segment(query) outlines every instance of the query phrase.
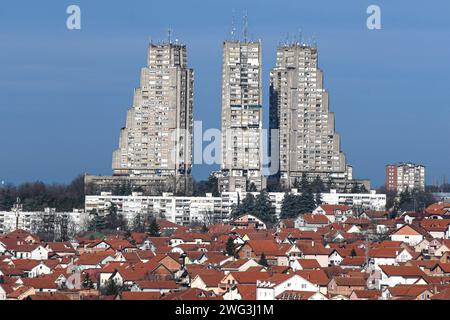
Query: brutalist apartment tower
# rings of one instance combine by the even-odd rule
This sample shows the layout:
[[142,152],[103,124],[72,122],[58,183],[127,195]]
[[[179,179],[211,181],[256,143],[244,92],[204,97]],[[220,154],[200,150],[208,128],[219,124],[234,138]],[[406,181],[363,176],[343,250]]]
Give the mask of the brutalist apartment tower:
[[135,89],[133,105],[127,112],[126,125],[120,132],[119,148],[113,154],[113,164],[114,176],[119,177],[121,176],[140,179],[168,184],[174,184],[174,189],[183,192],[188,187],[187,183],[190,179],[192,163],[193,102],[193,70],[187,67],[187,46],[176,43],[168,42],[159,44],[150,44],[148,51],[148,62],[147,67],[142,68],[140,78],[140,87]]
[[225,41],[223,45],[222,76],[222,112],[221,117],[222,135],[221,168],[219,180],[220,191],[252,190],[250,189],[260,190],[265,188],[265,180],[262,173],[262,88],[261,42],[246,41]]
[[277,50],[276,67],[270,72],[270,129],[278,129],[279,173],[280,183],[285,187],[292,187],[293,183],[305,173],[311,178],[319,175],[322,179],[351,180],[351,167],[347,167],[345,155],[340,148],[340,136],[335,132],[334,114],[329,111],[329,96],[323,85],[323,73],[318,66],[318,52],[316,47],[297,43],[280,46]]

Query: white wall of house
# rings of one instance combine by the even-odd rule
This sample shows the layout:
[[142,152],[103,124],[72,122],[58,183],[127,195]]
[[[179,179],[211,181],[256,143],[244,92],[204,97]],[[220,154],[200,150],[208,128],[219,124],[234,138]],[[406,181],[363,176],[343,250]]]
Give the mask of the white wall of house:
[[436,239],[444,239],[445,237],[445,231],[431,231],[429,232],[432,237]]
[[375,270],[381,270],[379,266],[382,265],[397,265],[396,258],[389,258],[385,257],[383,258],[373,258],[373,263]]
[[399,284],[406,284],[410,285],[416,283],[419,278],[420,277],[411,277],[405,278],[401,276],[388,276],[383,272],[381,272],[381,279],[379,283],[380,287],[386,286],[389,287],[393,287]]
[[307,300],[311,300],[320,301],[328,300],[328,298],[323,294],[324,293],[318,292],[316,293]]
[[316,259],[321,267],[328,267],[329,259],[328,255],[304,255],[304,259]]
[[41,246],[38,246],[36,249],[31,252],[31,256],[30,258],[34,260],[47,260],[48,258],[48,250]]
[[43,275],[50,274],[52,273],[52,270],[48,267],[42,263],[39,264],[32,269],[28,275],[28,277],[33,278]]
[[289,266],[289,258],[286,256],[278,256],[276,257],[277,261],[277,266]]
[[104,272],[100,273],[100,286],[102,287],[106,286],[108,282],[110,279],[112,280],[119,286],[123,285],[124,282],[122,276],[118,272],[113,275],[112,277],[113,273],[102,273]]
[[203,290],[207,290],[207,286],[206,285],[203,281],[199,276],[196,276],[191,283],[191,288],[197,288]]
[[257,300],[274,300],[276,296],[286,291],[297,291],[316,292],[320,292],[320,287],[310,282],[303,278],[298,275],[294,275],[283,282],[274,285],[270,287],[265,287],[265,282],[260,282],[259,285],[257,283]]
[[391,240],[394,241],[400,241],[408,244],[409,245],[414,246],[421,242],[423,240],[423,236],[421,235],[398,235],[394,234],[392,235],[391,236]]
[[37,248],[31,251],[16,251],[14,254],[15,257],[19,259],[23,259],[40,260],[47,260],[48,258],[48,250],[41,246],[38,246]]
[[435,256],[438,257],[442,257],[442,255],[449,251],[450,251],[450,250],[447,246],[443,245],[441,246],[437,249],[436,250],[434,253]]
[[347,233],[361,233],[361,229],[357,226],[356,225],[352,225],[347,231]]
[[403,263],[411,260],[412,259],[412,255],[405,249],[404,249],[397,255],[396,260],[397,263]]
[[232,288],[234,289],[231,289],[224,294],[223,297],[224,300],[242,300],[242,298],[237,288]]
[[343,259],[343,257],[336,252],[338,251],[334,251],[329,257],[329,262],[327,262],[331,265],[340,265]]

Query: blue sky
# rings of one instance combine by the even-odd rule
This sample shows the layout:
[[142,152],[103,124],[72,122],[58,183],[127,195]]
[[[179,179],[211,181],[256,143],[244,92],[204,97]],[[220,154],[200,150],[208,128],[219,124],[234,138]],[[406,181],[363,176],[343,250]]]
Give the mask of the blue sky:
[[[248,11],[250,36],[263,42],[264,110],[267,121],[268,107],[268,74],[275,62],[276,44],[302,29],[305,37],[316,36],[319,48],[320,64],[325,73],[325,86],[330,93],[331,109],[335,112],[337,130],[341,134],[342,146],[357,178],[370,178],[376,186],[383,184],[385,163],[411,161],[426,164],[429,183],[450,173],[450,104],[449,100],[450,68],[450,3],[442,1],[427,2],[364,0],[344,1],[254,0],[208,1],[204,0],[140,1],[71,1],[53,0],[31,1],[1,1],[0,18],[0,180],[17,183],[34,180],[50,182],[67,182],[80,173],[111,174],[111,152],[117,147],[119,130],[124,124],[126,111],[132,101],[133,88],[138,86],[140,68],[145,64],[148,39],[165,40],[168,26],[174,30],[174,36],[188,45],[190,66],[196,70],[195,119],[204,121],[203,126],[219,128],[220,122],[221,42],[229,36],[233,11],[239,28],[243,11]],[[69,31],[66,27],[66,7],[72,4],[80,5],[82,12],[82,31]],[[366,28],[366,9],[372,3],[382,8],[382,30],[371,31]],[[193,168],[196,178],[205,178],[214,167],[201,166]]]

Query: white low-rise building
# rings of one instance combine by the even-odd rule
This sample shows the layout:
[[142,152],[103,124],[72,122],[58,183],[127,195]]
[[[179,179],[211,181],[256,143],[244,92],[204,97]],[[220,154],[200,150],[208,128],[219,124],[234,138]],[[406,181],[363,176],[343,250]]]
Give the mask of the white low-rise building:
[[74,229],[74,232],[78,232],[83,224],[84,210],[79,210],[75,209],[71,212],[56,212],[56,210],[52,208],[47,208],[43,211],[38,211],[30,212],[18,210],[6,211],[0,211],[0,234],[8,233],[18,229],[25,230],[31,232],[36,232],[39,225],[43,223],[43,221],[54,221],[55,218],[66,218]]
[[336,190],[331,190],[331,193],[322,193],[322,201],[327,204],[334,205],[345,205],[354,206],[376,211],[380,211],[385,210],[386,204],[386,194],[377,194],[375,190],[373,190],[369,193],[359,193],[355,194],[351,193],[337,193]]
[[[373,190],[368,193],[360,193],[356,194],[348,193],[337,193],[336,190],[332,190],[328,193],[322,193],[321,197],[323,204],[338,205],[344,205],[353,206],[369,210],[378,211],[383,211],[386,207],[386,194],[377,194],[375,190]],[[223,192],[222,197],[223,203],[230,207],[237,204],[245,198],[248,192],[238,190],[235,192]],[[272,205],[275,209],[275,213],[280,217],[283,200],[285,193],[283,192],[269,192],[268,195]],[[291,194],[300,194],[297,189],[292,189]],[[258,194],[258,192],[251,192],[255,198]]]
[[229,218],[232,208],[229,204],[223,202],[221,197],[213,197],[210,193],[203,197],[192,197],[176,196],[171,193],[165,193],[161,196],[145,196],[141,193],[135,192],[130,196],[115,196],[108,192],[103,192],[98,196],[94,195],[86,196],[85,203],[85,211],[87,216],[94,209],[100,212],[106,211],[114,204],[117,208],[117,212],[123,215],[131,225],[134,218],[137,214],[152,214],[159,217],[163,217],[169,221],[182,225],[189,225],[193,223],[212,223],[225,221]]
[[[134,192],[128,196],[116,196],[109,192],[103,192],[99,195],[87,195],[85,201],[85,208],[86,216],[94,209],[100,212],[107,211],[113,203],[117,207],[118,213],[123,214],[130,224],[137,214],[152,214],[158,216],[163,217],[169,221],[182,225],[188,225],[194,223],[207,223],[228,222],[233,208],[239,204],[248,194],[244,191],[238,190],[234,192],[223,192],[220,197],[213,197],[210,193],[202,197],[194,197],[176,196],[171,193],[165,193],[161,196],[145,196],[138,192]],[[373,192],[365,194],[341,194],[334,191],[330,193],[322,193],[322,199],[325,204],[341,205],[345,204],[358,206],[372,210],[384,210],[386,203],[386,195]],[[281,192],[270,192],[268,195],[277,216],[280,216],[282,204],[285,193]],[[292,189],[291,193],[298,194],[297,189]],[[251,192],[256,197],[259,192]]]

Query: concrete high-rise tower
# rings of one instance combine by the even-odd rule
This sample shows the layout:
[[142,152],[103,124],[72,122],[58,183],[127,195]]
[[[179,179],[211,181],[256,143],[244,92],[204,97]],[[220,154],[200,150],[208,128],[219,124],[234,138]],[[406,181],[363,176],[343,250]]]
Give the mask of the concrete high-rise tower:
[[222,112],[221,116],[222,124],[221,170],[219,180],[219,191],[230,191],[254,189],[259,190],[265,188],[265,180],[262,173],[262,88],[261,43],[248,41],[244,38],[244,41],[233,40],[224,42],[223,47],[222,80]]
[[183,190],[189,180],[192,166],[193,99],[193,70],[188,68],[187,61],[187,50],[185,45],[174,43],[170,42],[157,44],[150,44],[148,51],[148,62],[147,67],[142,68],[140,78],[140,87],[135,89],[133,104],[127,113],[126,125],[120,132],[119,148],[113,154],[113,168],[115,176],[126,176],[157,181],[174,182],[177,190]]
[[285,187],[290,187],[305,173],[311,178],[318,175],[323,179],[351,180],[351,167],[346,166],[346,158],[340,148],[340,136],[335,132],[334,114],[329,111],[329,98],[328,93],[324,88],[323,73],[318,66],[318,52],[316,47],[297,43],[280,46],[277,51],[276,67],[270,73],[270,129],[279,129],[278,139],[279,157],[279,173],[280,183]]

